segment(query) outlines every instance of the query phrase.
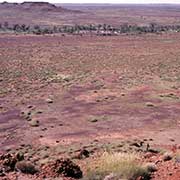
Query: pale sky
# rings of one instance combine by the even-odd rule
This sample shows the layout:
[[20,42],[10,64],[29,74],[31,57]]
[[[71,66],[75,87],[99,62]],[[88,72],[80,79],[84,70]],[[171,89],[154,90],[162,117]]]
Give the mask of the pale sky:
[[[8,0],[6,1],[8,2],[16,2],[33,1],[42,1],[54,3],[143,3],[141,4],[148,3],[171,3],[171,4],[173,3],[180,4],[180,0]],[[0,1],[1,2],[5,1],[7,0],[1,0]]]

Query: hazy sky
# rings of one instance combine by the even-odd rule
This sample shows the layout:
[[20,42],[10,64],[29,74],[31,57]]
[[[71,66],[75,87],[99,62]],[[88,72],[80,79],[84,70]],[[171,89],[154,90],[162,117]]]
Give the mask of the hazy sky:
[[[32,1],[43,1],[55,3],[179,3],[180,5],[180,0],[8,0],[6,1],[8,2],[17,2]],[[0,1],[1,2],[5,1],[7,0],[1,0]]]

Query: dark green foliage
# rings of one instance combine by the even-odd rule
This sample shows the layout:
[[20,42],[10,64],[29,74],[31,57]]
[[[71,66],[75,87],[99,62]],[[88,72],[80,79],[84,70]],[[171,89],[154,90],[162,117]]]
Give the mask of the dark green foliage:
[[112,25],[106,24],[100,24],[96,25],[92,24],[86,25],[81,25],[75,24],[76,25],[53,26],[41,26],[37,25],[33,26],[28,26],[24,24],[15,24],[11,25],[7,22],[3,22],[5,23],[0,23],[0,31],[10,31],[18,33],[32,33],[37,35],[48,34],[58,33],[77,34],[86,33],[90,33],[94,32],[94,34],[99,35],[111,35],[115,33],[117,34],[126,33],[134,33],[138,34],[145,33],[158,33],[172,31],[176,32],[180,32],[180,25],[159,25],[154,23],[150,23],[150,24],[146,26],[130,25],[126,23],[123,24],[118,27],[113,27]]

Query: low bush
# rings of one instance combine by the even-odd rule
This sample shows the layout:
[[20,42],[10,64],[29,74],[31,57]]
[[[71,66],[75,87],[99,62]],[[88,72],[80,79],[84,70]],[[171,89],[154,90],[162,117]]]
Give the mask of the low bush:
[[90,164],[90,166],[87,171],[87,175],[85,179],[90,180],[101,180],[105,178],[107,176],[111,174],[114,174],[115,180],[118,179],[122,178],[123,179],[134,180],[138,178],[138,177],[142,177],[146,180],[150,178],[149,175],[147,168],[141,165],[137,162],[138,157],[139,156],[135,154],[121,153],[115,153],[111,154],[109,153],[105,153],[100,157],[92,164]]

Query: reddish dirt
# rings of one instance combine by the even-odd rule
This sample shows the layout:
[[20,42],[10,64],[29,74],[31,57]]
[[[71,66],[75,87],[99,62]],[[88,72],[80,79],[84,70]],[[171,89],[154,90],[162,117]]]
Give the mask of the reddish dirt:
[[[71,148],[77,149],[92,143],[98,139],[98,144],[120,140],[141,139],[153,139],[152,145],[158,145],[162,147],[166,145],[180,145],[180,100],[180,62],[178,58],[180,54],[180,33],[174,34],[131,36],[107,37],[90,37],[86,36],[82,37],[70,36],[65,37],[55,36],[24,36],[0,35],[0,88],[0,131],[0,152],[10,151],[22,147],[31,146],[27,153],[30,154],[30,149],[34,149],[34,156],[41,156],[41,151],[46,145],[51,149],[47,152],[53,157],[59,156],[66,152]],[[169,179],[174,180],[179,176],[178,171],[171,162],[159,167],[159,172],[154,175],[155,179]],[[27,120],[29,118],[39,121],[39,127],[32,127]],[[173,172],[171,178],[166,172],[167,167]],[[52,99],[51,103],[46,99]],[[61,152],[57,149],[61,147]]]
[[[151,154],[148,159],[148,162],[153,162],[157,165],[158,171],[154,172],[152,176],[152,179],[154,180],[158,179],[159,180],[165,180],[163,179],[170,180],[174,180],[179,179],[180,175],[180,166],[179,162],[175,159],[167,161],[164,161],[162,156],[160,155],[155,155]],[[180,147],[176,146],[164,146],[164,148],[170,152],[172,152],[176,154],[180,152]]]

